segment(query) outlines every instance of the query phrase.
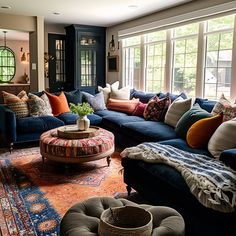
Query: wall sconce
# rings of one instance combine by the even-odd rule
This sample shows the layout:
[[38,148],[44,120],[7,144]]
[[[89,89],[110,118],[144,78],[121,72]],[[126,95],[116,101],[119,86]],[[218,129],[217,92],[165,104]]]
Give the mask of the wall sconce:
[[27,60],[25,53],[25,52],[23,52],[23,51],[23,47],[21,47],[21,53],[22,51],[23,53],[22,52],[21,61],[22,62],[26,62]]
[[115,50],[115,46],[114,35],[112,35],[112,38],[110,42],[109,43],[109,50],[110,52],[114,52]]

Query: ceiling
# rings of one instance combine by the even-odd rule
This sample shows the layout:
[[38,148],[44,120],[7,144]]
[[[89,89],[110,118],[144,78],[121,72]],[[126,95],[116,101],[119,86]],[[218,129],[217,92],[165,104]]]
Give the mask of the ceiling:
[[0,13],[14,14],[18,15],[35,16],[42,16],[45,18],[45,22],[63,24],[84,24],[102,26],[110,26],[142,16],[187,2],[192,0],[37,0],[39,1],[31,0],[0,0],[0,7],[9,5],[10,9],[6,9],[0,8]]

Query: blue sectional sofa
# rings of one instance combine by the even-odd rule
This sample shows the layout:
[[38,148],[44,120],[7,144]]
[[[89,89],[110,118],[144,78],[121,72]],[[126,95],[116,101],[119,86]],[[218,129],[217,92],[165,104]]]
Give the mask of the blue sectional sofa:
[[[182,214],[186,223],[186,235],[196,236],[197,235],[234,235],[236,231],[236,213],[220,213],[202,206],[198,201],[191,193],[180,173],[171,167],[163,164],[152,164],[126,158],[122,158],[122,163],[124,170],[124,181],[127,185],[128,191],[132,188],[137,191],[152,203],[158,205],[166,205],[174,208]],[[193,149],[188,146],[185,140],[178,137],[173,127],[168,125],[163,122],[147,121],[141,117],[128,115],[124,113],[108,110],[102,110],[88,116],[92,125],[100,126],[113,132],[115,136],[116,142],[120,147],[127,147],[139,144],[139,143],[148,141],[171,145],[186,151],[203,154],[210,156],[208,150]],[[12,111],[0,104],[0,134],[1,142],[8,145],[18,143],[38,140],[40,136],[44,131],[67,124],[75,124],[77,116],[71,113],[65,113],[57,117],[29,117],[17,119]],[[236,170],[236,149],[226,150],[221,154],[220,159]],[[196,102],[204,109],[210,112],[216,102],[203,99],[196,99]],[[156,94],[133,93],[131,97],[139,98],[144,102]]]

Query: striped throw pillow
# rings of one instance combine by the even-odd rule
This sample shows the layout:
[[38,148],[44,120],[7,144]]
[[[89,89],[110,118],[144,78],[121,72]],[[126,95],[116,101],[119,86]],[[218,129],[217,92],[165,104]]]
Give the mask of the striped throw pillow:
[[3,91],[2,91],[4,102],[15,114],[17,118],[20,118],[29,116],[29,111],[27,103],[28,99],[27,93],[23,90],[17,95],[17,96],[13,94]]

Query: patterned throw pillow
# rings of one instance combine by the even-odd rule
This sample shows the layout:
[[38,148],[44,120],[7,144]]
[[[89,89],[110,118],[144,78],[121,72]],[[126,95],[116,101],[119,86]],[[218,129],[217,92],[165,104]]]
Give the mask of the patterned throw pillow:
[[221,153],[225,150],[235,148],[236,146],[236,118],[233,119],[228,121],[227,121],[221,124],[216,130],[210,139],[208,145],[208,149],[211,154],[216,158],[218,159],[219,158]]
[[126,100],[120,99],[114,99],[110,98],[108,101],[107,106],[107,108],[111,110],[123,112],[128,114],[132,114],[139,103],[139,99]]
[[177,124],[179,120],[185,112],[186,112],[191,108],[192,104],[192,100],[191,98],[187,99],[183,99],[182,97],[178,97],[177,99],[172,102],[174,103],[172,103],[167,111],[165,118],[165,123],[171,126],[176,127]]
[[46,94],[44,94],[41,96],[40,97],[31,93],[28,94],[29,100],[28,99],[29,110],[30,116],[36,117],[41,116],[50,115],[48,116],[53,116],[52,111],[52,109],[48,98]]
[[17,96],[13,94],[3,91],[2,91],[4,102],[15,114],[17,118],[20,118],[29,116],[29,111],[27,103],[28,98],[27,94],[23,89]]
[[94,111],[105,110],[106,108],[106,106],[104,100],[103,92],[100,92],[94,95],[94,96],[88,93],[84,92],[82,92],[85,99],[90,105],[93,109]]
[[156,96],[151,100],[149,101],[144,111],[143,115],[146,120],[161,121],[163,121],[168,108],[171,102],[171,99],[168,97],[164,97],[166,98],[161,99],[157,96]]
[[219,100],[215,105],[211,113],[214,115],[215,115],[219,114],[223,112],[224,118],[223,116],[223,121],[225,121],[233,119],[235,116],[236,118],[236,104],[232,104],[230,101],[225,98],[224,94],[222,94],[220,99]]
[[70,112],[70,109],[68,105],[66,97],[63,91],[57,96],[50,93],[46,91],[45,92],[50,102],[51,108],[52,108],[52,112],[54,116],[58,116],[59,115],[68,112]]
[[194,123],[189,129],[187,133],[186,140],[189,146],[193,148],[206,148],[208,143],[212,135],[218,127],[219,126],[221,125],[223,118],[223,114],[221,114],[211,117],[202,119]]

